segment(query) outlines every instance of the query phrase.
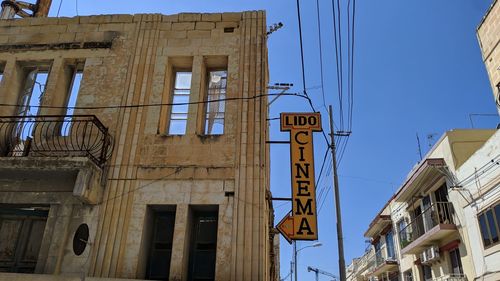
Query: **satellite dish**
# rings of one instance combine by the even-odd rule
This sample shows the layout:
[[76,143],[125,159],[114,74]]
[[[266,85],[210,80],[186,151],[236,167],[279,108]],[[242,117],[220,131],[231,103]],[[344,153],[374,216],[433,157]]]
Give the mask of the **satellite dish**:
[[87,224],[83,223],[77,229],[74,236],[73,241],[73,250],[75,254],[75,255],[80,256],[85,250],[87,243],[88,245],[89,233],[89,229]]

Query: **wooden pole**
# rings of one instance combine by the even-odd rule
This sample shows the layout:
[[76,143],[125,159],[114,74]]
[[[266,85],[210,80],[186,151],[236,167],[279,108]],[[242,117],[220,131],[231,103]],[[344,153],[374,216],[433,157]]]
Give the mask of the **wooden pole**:
[[34,17],[47,17],[51,6],[52,0],[37,0],[37,6],[36,10],[34,14]]

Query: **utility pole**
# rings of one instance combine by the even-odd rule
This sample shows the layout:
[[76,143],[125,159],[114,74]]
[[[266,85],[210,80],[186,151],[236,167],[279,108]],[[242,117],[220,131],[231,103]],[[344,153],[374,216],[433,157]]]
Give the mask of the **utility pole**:
[[293,244],[293,256],[294,270],[293,268],[294,272],[294,281],[297,281],[297,251],[296,242],[294,239]]
[[333,126],[333,112],[331,104],[329,107],[330,134],[331,142],[330,146],[331,150],[333,163],[334,183],[334,196],[336,208],[337,224],[337,238],[338,242],[339,262],[340,281],[346,281],[346,276],[344,254],[342,226],[340,200],[339,190],[337,168],[336,152],[335,141],[335,132]]

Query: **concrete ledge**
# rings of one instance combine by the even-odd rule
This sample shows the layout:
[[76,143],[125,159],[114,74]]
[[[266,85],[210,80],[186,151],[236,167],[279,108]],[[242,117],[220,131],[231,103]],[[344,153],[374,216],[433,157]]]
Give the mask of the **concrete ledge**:
[[[33,274],[9,273],[0,273],[0,281],[6,280],[11,281],[79,281],[83,280],[80,276],[59,275]],[[91,281],[122,281],[139,280],[143,279],[123,279],[111,278],[89,277],[85,277],[84,280]]]

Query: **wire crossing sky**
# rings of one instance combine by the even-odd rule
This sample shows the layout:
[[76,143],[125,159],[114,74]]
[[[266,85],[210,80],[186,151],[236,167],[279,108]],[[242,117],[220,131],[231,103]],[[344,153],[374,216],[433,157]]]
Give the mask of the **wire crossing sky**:
[[[415,133],[419,134],[423,155],[446,130],[471,127],[470,114],[474,114],[474,128],[494,128],[499,121],[490,86],[476,37],[476,28],[491,2],[472,0],[411,1],[389,0],[335,0],[299,1],[304,62],[304,80],[302,76],[302,68],[297,7],[297,0],[175,0],[165,1],[149,0],[137,1],[115,0],[103,1],[65,0],[61,2],[54,0],[50,15],[71,16],[79,15],[153,13],[172,14],[183,12],[214,12],[256,10],[267,10],[267,26],[282,22],[283,26],[268,37],[270,83],[291,83],[295,85],[290,92],[303,94],[304,88],[311,100],[312,105],[323,114],[323,124],[328,125],[326,106],[333,104],[337,130],[353,131],[347,145],[347,138],[338,138],[340,170],[340,183],[346,259],[347,264],[355,257],[362,255],[366,246],[363,234],[373,218],[403,181],[413,165],[420,160]],[[325,152],[327,148],[325,140],[321,133],[315,133],[315,151],[318,204],[320,213],[318,218],[319,238],[323,246],[304,249],[298,256],[299,279],[314,280],[314,273],[307,273],[307,265],[338,274],[334,213],[332,193],[331,157]],[[290,197],[290,178],[288,145],[276,144],[271,146],[271,189],[274,197]],[[271,105],[269,119],[272,140],[286,140],[288,136],[279,131],[279,121],[275,119],[282,112],[311,112],[311,104],[301,98],[282,96]],[[290,270],[291,247],[282,239],[280,252],[281,260],[281,276],[285,277]],[[290,210],[290,203],[274,203],[277,222]],[[299,248],[309,245],[309,242],[299,242]]]

